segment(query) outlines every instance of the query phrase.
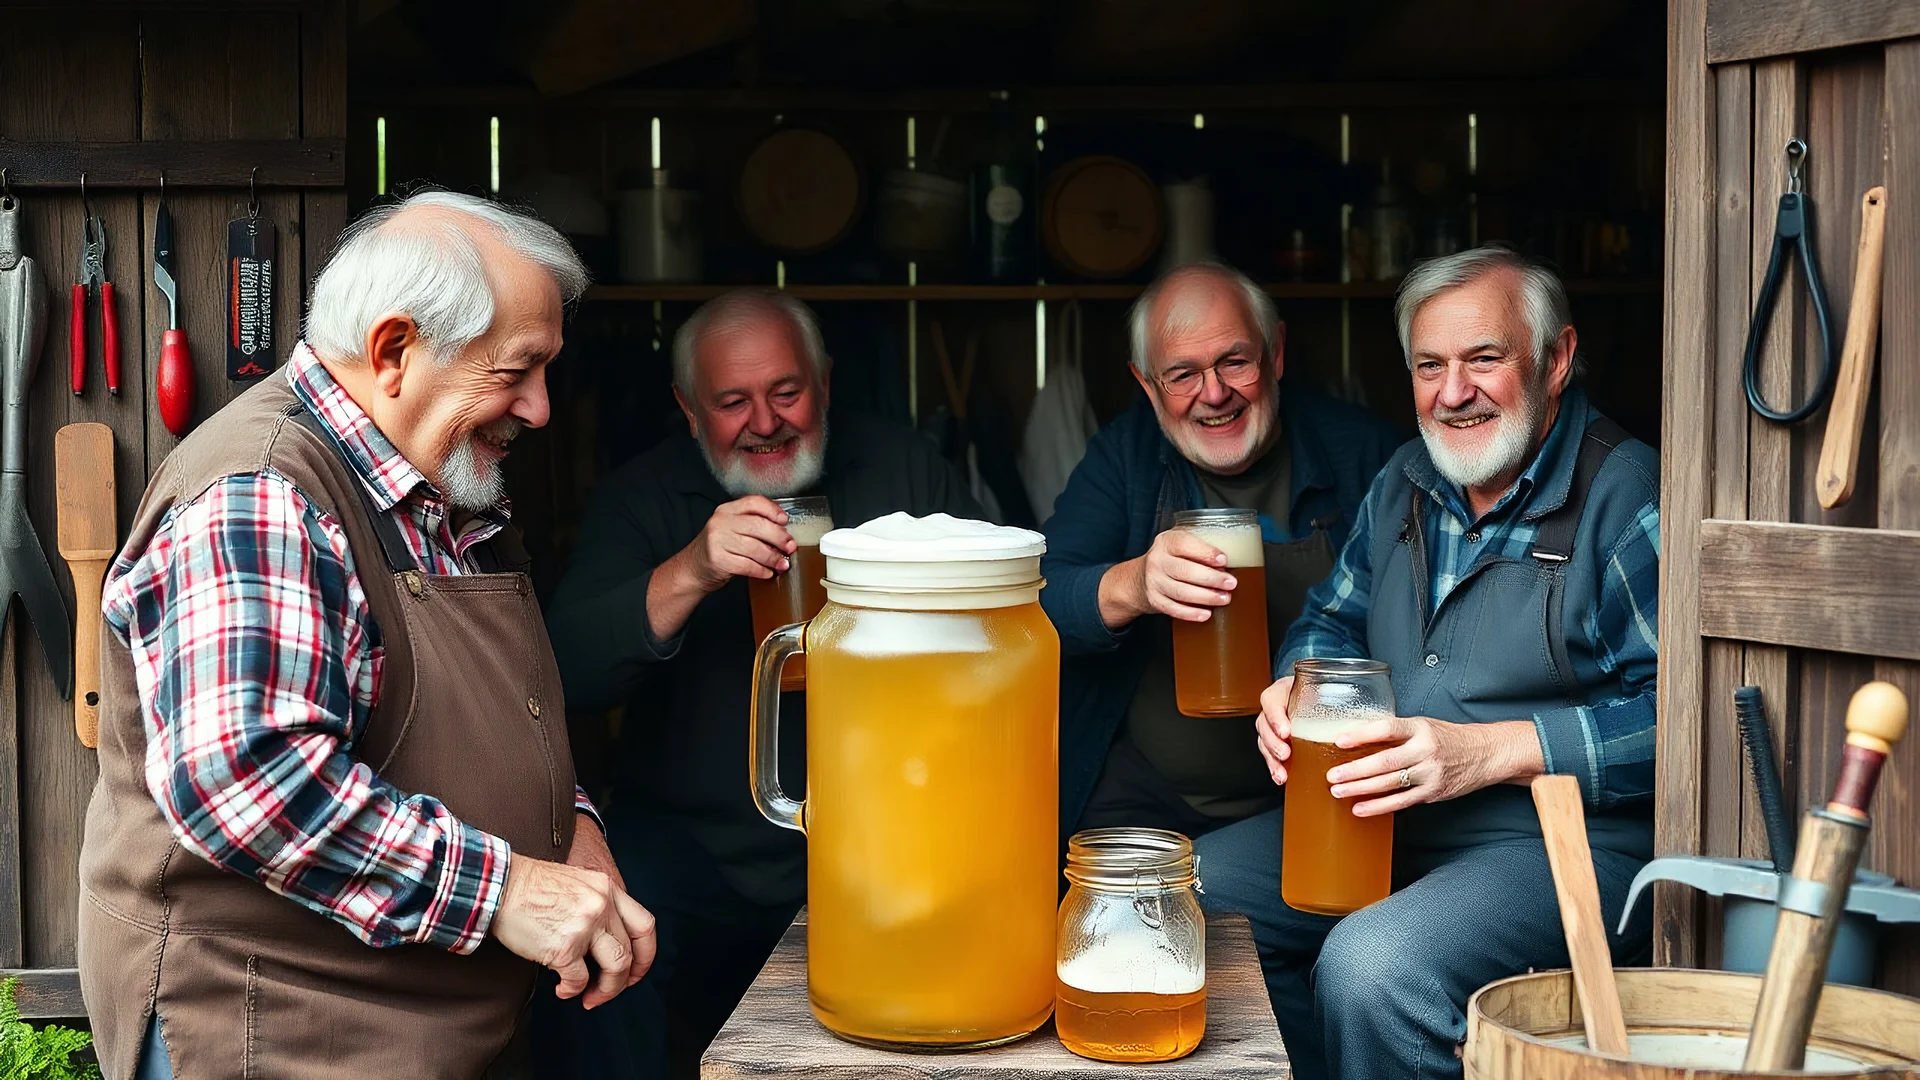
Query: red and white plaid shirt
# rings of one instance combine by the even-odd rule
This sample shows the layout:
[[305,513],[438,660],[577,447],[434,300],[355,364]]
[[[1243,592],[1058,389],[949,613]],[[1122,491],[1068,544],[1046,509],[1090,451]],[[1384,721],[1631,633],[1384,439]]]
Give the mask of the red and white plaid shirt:
[[[143,550],[123,550],[108,578],[102,607],[108,625],[130,647],[147,727],[146,784],[176,836],[193,852],[341,923],[372,946],[423,943],[468,953],[482,942],[504,887],[510,854],[506,841],[462,822],[435,798],[398,791],[352,755],[379,694],[384,650],[342,527],[280,473],[270,470],[224,478],[194,500],[174,506]],[[289,360],[292,389],[337,438],[378,509],[390,515],[420,565],[433,575],[471,574],[470,548],[504,528],[510,510],[505,499],[480,515],[483,523],[455,537],[444,497],[384,436],[302,343]],[[577,809],[599,821],[584,793],[576,791]]]

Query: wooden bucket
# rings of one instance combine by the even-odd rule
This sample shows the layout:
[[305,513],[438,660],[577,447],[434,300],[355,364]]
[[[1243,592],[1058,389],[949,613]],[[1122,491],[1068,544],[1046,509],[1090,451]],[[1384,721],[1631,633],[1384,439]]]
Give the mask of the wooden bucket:
[[[1494,982],[1477,991],[1468,1003],[1468,1029],[1463,1056],[1466,1080],[1709,1080],[1757,1076],[1836,1077],[1914,1080],[1920,1071],[1920,1001],[1887,992],[1839,985],[1826,986],[1813,1025],[1807,1072],[1746,1072],[1737,1067],[1759,993],[1760,976],[1690,969],[1616,969],[1621,1004],[1636,1061],[1586,1051],[1581,1014],[1569,971],[1535,973]],[[1689,1066],[1637,1060],[1684,1045],[1693,1050],[1731,1052],[1730,1065]],[[1843,1065],[1821,1055],[1834,1054],[1861,1064]]]

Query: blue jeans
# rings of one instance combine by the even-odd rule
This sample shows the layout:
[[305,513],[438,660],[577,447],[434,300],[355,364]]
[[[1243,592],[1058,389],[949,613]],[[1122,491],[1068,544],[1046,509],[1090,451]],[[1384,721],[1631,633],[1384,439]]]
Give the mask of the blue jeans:
[[[1463,1068],[1455,1050],[1464,1041],[1466,998],[1486,983],[1537,968],[1565,967],[1569,962],[1549,865],[1541,840],[1513,840],[1448,851],[1423,851],[1396,846],[1393,895],[1343,918],[1301,913],[1283,903],[1278,890],[1283,809],[1230,825],[1195,840],[1204,892],[1201,903],[1211,912],[1240,912],[1249,917],[1274,1010],[1298,1080],[1383,1080],[1461,1077]],[[1603,916],[1612,926],[1641,861],[1605,851],[1594,852]],[[1644,917],[1613,943],[1616,961],[1635,962],[1650,944]]]
[[134,1080],[174,1080],[169,1053],[162,1038],[159,1018],[156,1012],[150,1019]]

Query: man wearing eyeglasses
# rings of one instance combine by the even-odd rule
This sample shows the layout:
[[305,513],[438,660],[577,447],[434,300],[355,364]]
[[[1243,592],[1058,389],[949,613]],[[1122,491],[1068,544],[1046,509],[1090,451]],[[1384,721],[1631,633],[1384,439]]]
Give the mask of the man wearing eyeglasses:
[[1248,732],[1249,718],[1184,717],[1176,706],[1171,638],[1172,620],[1206,621],[1238,585],[1220,552],[1189,534],[1168,529],[1174,512],[1202,507],[1256,510],[1263,534],[1269,632],[1274,645],[1301,611],[1306,591],[1327,576],[1368,486],[1402,438],[1374,414],[1283,378],[1284,329],[1268,296],[1243,275],[1224,265],[1203,262],[1172,270],[1151,284],[1128,314],[1133,370],[1145,398],[1094,438],[1047,521],[1042,602],[1062,639],[1061,806],[1063,831],[1121,825],[1169,828],[1194,836],[1275,807],[1280,797]]

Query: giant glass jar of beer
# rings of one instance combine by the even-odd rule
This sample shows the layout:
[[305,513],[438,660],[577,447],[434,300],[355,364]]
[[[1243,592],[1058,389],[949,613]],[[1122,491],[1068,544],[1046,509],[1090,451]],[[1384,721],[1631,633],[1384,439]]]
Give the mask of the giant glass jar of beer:
[[[898,514],[822,537],[827,602],[811,621],[775,631],[760,647],[754,670],[751,767],[754,800],[766,817],[808,835],[808,986],[814,1017],[840,1037],[878,1045],[962,1049],[1016,1040],[1044,1024],[1054,1007],[1059,639],[1038,603],[1043,538],[1037,533],[937,515],[922,520]],[[783,793],[777,774],[780,670],[795,653],[807,659],[807,798],[799,803]]]
[[1343,916],[1390,895],[1394,817],[1390,814],[1362,818],[1352,814],[1354,801],[1334,798],[1326,774],[1332,767],[1379,752],[1380,745],[1341,749],[1335,741],[1344,731],[1394,715],[1395,703],[1388,664],[1364,659],[1309,659],[1296,662],[1288,712],[1291,727],[1282,839],[1281,894],[1287,905],[1299,911]]
[[1269,648],[1263,538],[1255,511],[1225,508],[1182,511],[1174,514],[1173,525],[1222,552],[1236,584],[1225,607],[1213,608],[1207,622],[1173,619],[1171,632],[1175,674],[1176,705],[1183,715],[1194,717],[1238,717],[1260,712],[1260,694],[1270,685],[1272,657]]

